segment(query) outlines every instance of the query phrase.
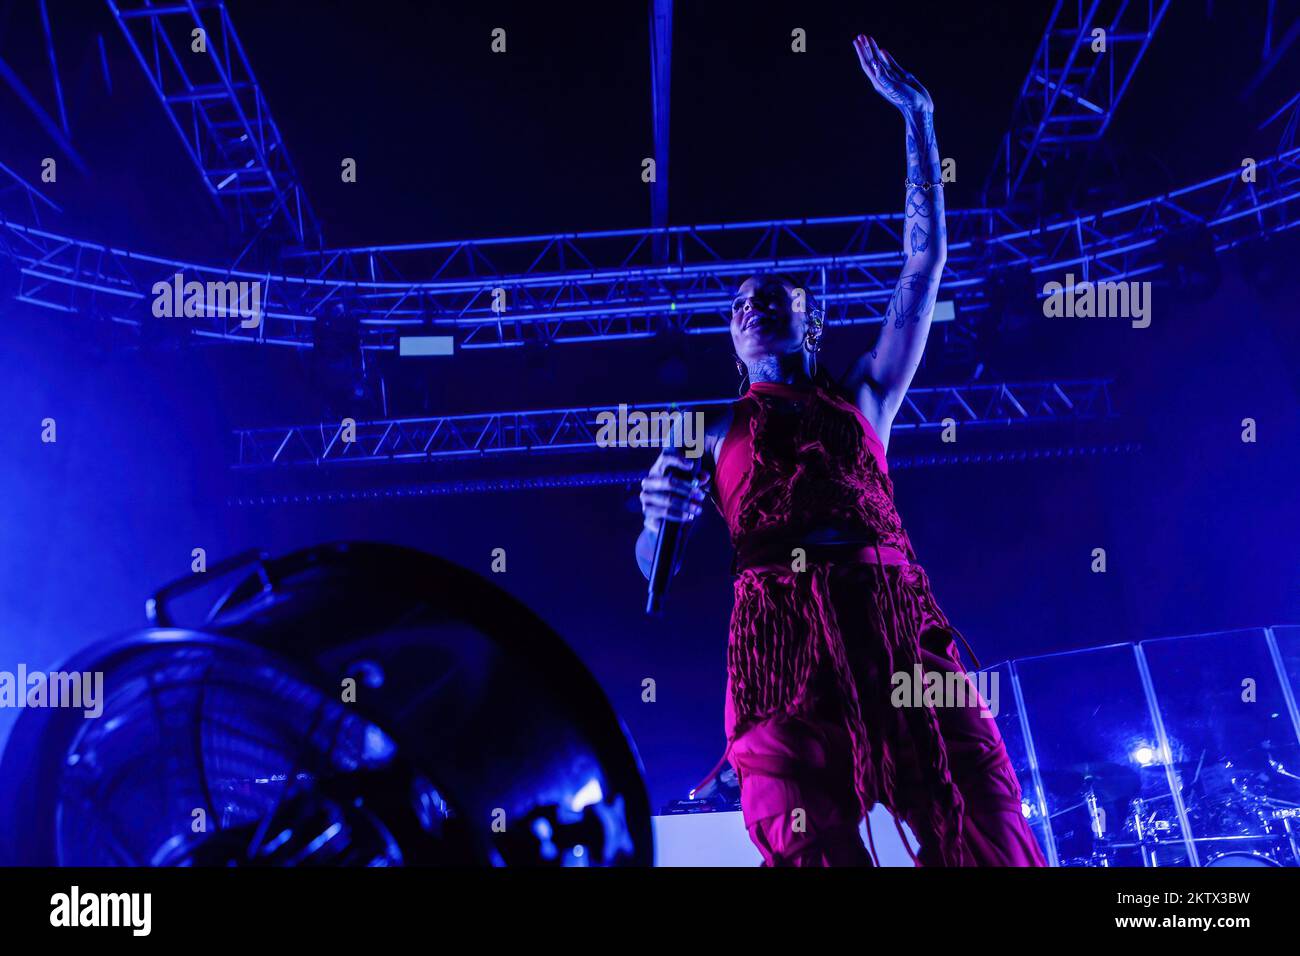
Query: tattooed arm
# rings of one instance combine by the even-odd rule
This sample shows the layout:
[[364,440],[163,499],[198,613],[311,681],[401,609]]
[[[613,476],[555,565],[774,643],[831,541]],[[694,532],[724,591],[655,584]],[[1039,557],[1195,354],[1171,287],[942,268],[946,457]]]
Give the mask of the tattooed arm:
[[[943,189],[937,186],[930,188],[906,187],[903,225],[904,267],[888,304],[885,319],[875,346],[856,363],[845,382],[886,445],[890,427],[922,358],[928,334],[941,276],[946,259],[946,231]],[[941,179],[940,159],[933,124],[933,102],[923,86],[870,38],[860,35],[854,44],[863,68],[875,89],[902,112],[906,130],[907,178],[911,183],[938,183]]]

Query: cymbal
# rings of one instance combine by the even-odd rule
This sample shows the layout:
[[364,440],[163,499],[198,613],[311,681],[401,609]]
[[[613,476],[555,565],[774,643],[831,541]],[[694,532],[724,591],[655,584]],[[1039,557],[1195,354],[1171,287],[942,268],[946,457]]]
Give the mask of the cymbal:
[[1041,772],[1044,782],[1053,792],[1083,795],[1090,789],[1099,801],[1106,803],[1125,802],[1140,791],[1141,784],[1140,775],[1134,768],[1112,762],[1090,761]]

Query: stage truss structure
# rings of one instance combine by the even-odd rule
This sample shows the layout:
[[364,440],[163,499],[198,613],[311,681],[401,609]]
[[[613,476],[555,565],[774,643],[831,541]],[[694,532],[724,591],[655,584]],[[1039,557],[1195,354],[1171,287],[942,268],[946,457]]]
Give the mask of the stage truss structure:
[[[995,164],[985,188],[987,201],[1005,205],[1012,203],[1023,185],[1040,177],[1050,160],[1102,139],[1168,9],[1171,0],[1057,0],[1014,105],[1010,127],[1002,141]],[[1093,51],[1095,30],[1106,45],[1104,53]]]
[[[683,415],[725,409],[731,398],[688,402],[611,405],[423,417],[340,421],[335,423],[242,429],[235,431],[238,447],[236,468],[251,470],[371,462],[429,461],[452,458],[480,458],[543,452],[579,452],[611,447],[601,435],[604,423],[676,412]],[[910,390],[891,428],[893,434],[941,429],[950,424],[958,428],[1010,426],[1099,420],[1114,416],[1109,380],[1089,379],[1025,383],[975,384]]]
[[[235,220],[249,244],[229,262],[201,263],[98,243],[45,226],[40,213],[60,210],[5,166],[0,168],[0,210],[20,210],[13,219],[0,212],[0,256],[16,269],[18,302],[57,313],[82,314],[124,326],[185,322],[184,331],[197,339],[310,349],[339,314],[355,320],[360,350],[398,350],[405,338],[434,336],[454,351],[726,333],[730,295],[739,278],[761,269],[790,273],[818,293],[833,324],[875,324],[883,319],[901,260],[902,213],[654,227],[328,249],[229,14],[220,0],[105,0],[215,203]],[[1167,239],[1191,237],[1220,252],[1300,225],[1300,151],[1295,142],[1300,93],[1260,126],[1281,133],[1281,145],[1246,177],[1240,169],[1107,210],[1038,222],[1022,212],[1016,194],[1055,158],[1103,136],[1169,7],[1169,0],[1057,0],[1013,111],[1013,121],[984,192],[990,206],[949,211],[949,253],[936,322],[993,307],[988,286],[1009,273],[1027,274],[1040,299],[1048,281],[1118,281],[1154,276],[1167,264]],[[355,442],[343,443],[339,424],[239,430],[237,468],[250,470],[347,462],[458,459],[594,447],[594,407],[358,422]],[[945,418],[980,427],[1113,417],[1106,382],[1052,382],[915,389],[894,430],[926,430]],[[204,283],[257,282],[263,314],[252,328],[241,315],[216,309],[186,320],[152,318],[154,288],[176,278]],[[278,255],[279,264],[264,271],[241,265],[259,239]],[[1110,55],[1099,58],[1088,51],[1094,28],[1104,28]],[[206,30],[207,56],[189,56],[193,30]],[[670,48],[660,42],[651,67],[664,72]],[[656,101],[656,116],[667,117],[667,83]],[[671,10],[670,0],[656,0],[655,16]],[[64,114],[53,49],[49,57]],[[697,409],[722,402],[696,402],[675,407]]]
[[[308,272],[261,273],[152,255],[81,239],[5,219],[0,222],[0,251],[19,271],[18,301],[64,314],[82,312],[132,326],[150,321],[154,285],[181,274],[187,282],[260,282],[263,317],[252,329],[234,311],[185,320],[196,337],[242,343],[310,348],[332,302],[357,318],[362,349],[397,349],[403,336],[447,335],[458,349],[512,348],[532,343],[579,343],[645,338],[672,331],[690,335],[726,333],[730,297],[738,278],[767,268],[802,276],[822,299],[834,324],[869,324],[881,321],[898,274],[901,213],[593,232],[331,250]],[[1205,232],[1217,252],[1300,225],[1300,146],[1258,162],[1254,183],[1239,168],[1192,185],[1104,211],[1027,227],[1003,211],[983,209],[951,212],[949,256],[940,296],[965,311],[987,308],[983,287],[1003,269],[1028,269],[1039,286],[1070,274],[1083,281],[1118,281],[1150,276],[1164,266],[1160,240],[1188,232]],[[669,237],[674,261],[660,265],[651,261],[652,240],[661,232]],[[492,310],[496,289],[504,290],[505,310]],[[415,269],[433,277],[413,281],[400,276]]]
[[[197,0],[106,0],[110,10],[210,195],[251,241],[265,234],[300,246],[320,243],[320,226],[302,188],[289,153],[225,5]],[[197,30],[202,30],[206,55],[196,54],[193,47]]]

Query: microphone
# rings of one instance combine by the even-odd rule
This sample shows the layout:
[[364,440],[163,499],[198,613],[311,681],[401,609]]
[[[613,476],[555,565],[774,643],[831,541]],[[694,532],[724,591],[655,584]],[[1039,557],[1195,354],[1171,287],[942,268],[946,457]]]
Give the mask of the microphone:
[[[673,521],[665,517],[660,524],[649,578],[646,614],[653,615],[661,612],[668,585],[683,553],[689,530],[689,521]],[[699,478],[703,457],[689,458],[682,454],[683,448],[674,442],[664,446],[664,450],[686,458],[690,468],[670,467],[665,470],[666,475],[691,480]]]

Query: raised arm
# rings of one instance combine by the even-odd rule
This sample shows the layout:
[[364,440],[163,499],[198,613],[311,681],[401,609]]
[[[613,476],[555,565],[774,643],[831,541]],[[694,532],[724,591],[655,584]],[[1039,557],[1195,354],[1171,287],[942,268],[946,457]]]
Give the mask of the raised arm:
[[905,125],[906,161],[905,211],[902,230],[904,261],[902,272],[890,300],[878,340],[872,350],[861,357],[845,381],[886,443],[890,425],[901,404],[924,353],[946,255],[946,224],[940,160],[934,128],[933,103],[926,89],[870,37],[860,36],[853,42],[861,65],[875,89],[901,111]]

